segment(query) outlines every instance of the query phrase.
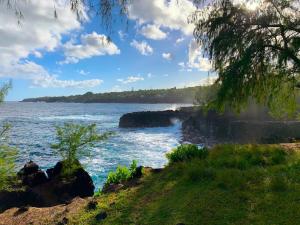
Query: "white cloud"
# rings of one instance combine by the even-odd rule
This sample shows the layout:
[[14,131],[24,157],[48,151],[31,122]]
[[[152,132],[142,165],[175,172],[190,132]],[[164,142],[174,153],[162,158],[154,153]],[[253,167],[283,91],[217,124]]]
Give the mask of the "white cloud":
[[187,64],[188,67],[191,68],[195,68],[199,70],[200,71],[208,71],[212,70],[212,65],[209,59],[204,57],[203,57],[202,53],[201,48],[198,43],[194,40],[192,40],[189,45],[189,60]]
[[134,83],[139,81],[143,81],[145,79],[139,75],[137,76],[130,76],[125,79],[119,78],[121,79],[117,79],[117,81],[123,83],[123,84]]
[[41,51],[53,51],[60,43],[63,34],[66,34],[73,30],[79,29],[80,25],[75,14],[64,4],[56,3],[56,9],[59,16],[56,20],[53,14],[53,1],[48,1],[33,0],[29,1],[18,1],[18,6],[25,17],[21,20],[21,25],[19,25],[13,10],[9,10],[5,4],[0,4],[0,29],[1,33],[0,44],[0,65],[6,65],[17,62],[21,59],[27,58],[31,53],[37,57],[42,57]]
[[34,51],[33,54],[36,58],[42,58],[42,53],[41,53],[38,51]]
[[148,73],[147,76],[148,78],[152,78],[153,77],[152,73]]
[[176,41],[176,44],[178,44],[184,41],[184,38],[182,36],[180,39],[179,37]]
[[59,64],[62,64],[77,63],[79,60],[89,58],[96,56],[111,55],[120,54],[120,51],[116,45],[108,40],[108,37],[102,34],[98,34],[95,32],[93,32],[90,34],[81,35],[81,43],[79,44],[75,44],[70,41],[65,44],[63,48],[64,48],[64,52],[66,59]]
[[20,79],[31,80],[32,84],[32,87],[53,88],[64,88],[68,87],[75,88],[87,88],[94,87],[99,85],[104,82],[98,79],[84,80],[77,81],[75,80],[63,80],[59,79],[57,75],[53,75],[48,73],[42,66],[30,61],[22,61],[24,62],[19,62],[6,66],[1,66],[2,69],[0,73],[0,77],[16,78]]
[[145,56],[153,54],[153,48],[145,41],[139,42],[135,40],[133,40],[130,44],[130,45],[138,50],[142,55],[147,55]]
[[129,7],[129,18],[132,19],[137,20],[139,24],[153,23],[159,26],[173,30],[178,30],[182,31],[186,35],[192,35],[194,27],[194,25],[188,23],[188,18],[196,9],[195,5],[189,0],[142,0],[144,1],[138,0],[133,0]]
[[151,25],[149,24],[142,27],[140,32],[141,34],[149,39],[158,40],[162,40],[166,38],[167,37],[167,33],[163,32],[160,28],[160,27],[156,25]]
[[83,70],[78,70],[80,71],[76,71],[81,75],[86,76],[87,75],[91,73]]
[[80,81],[74,80],[60,80],[56,78],[58,77],[51,75],[47,76],[40,77],[42,78],[33,80],[33,84],[32,87],[52,88],[77,88],[90,88],[98,86],[103,83],[103,81],[98,79],[84,80]]
[[170,53],[164,53],[163,52],[162,57],[167,60],[172,60],[172,54]]
[[119,30],[118,33],[119,37],[121,41],[124,41],[126,36],[128,36],[121,30]]
[[185,69],[185,63],[183,62],[179,62],[178,64],[181,69],[180,68],[181,71]]
[[[56,1],[56,10],[59,18],[54,18],[53,11],[53,1],[48,1],[32,0],[30,1],[18,1],[18,6],[24,17],[21,21],[21,25],[19,25],[13,10],[9,10],[5,4],[0,4],[0,31],[1,35],[0,42],[0,77],[30,80],[33,87],[74,87],[78,88],[93,87],[100,85],[103,81],[98,79],[78,81],[72,80],[60,80],[57,75],[50,74],[44,67],[26,59],[31,55],[39,58],[43,57],[42,52],[54,51],[57,47],[61,45],[61,40],[63,35],[68,34],[72,31],[81,29],[80,23],[77,19],[77,17],[63,1]],[[83,10],[83,20],[87,18]]]

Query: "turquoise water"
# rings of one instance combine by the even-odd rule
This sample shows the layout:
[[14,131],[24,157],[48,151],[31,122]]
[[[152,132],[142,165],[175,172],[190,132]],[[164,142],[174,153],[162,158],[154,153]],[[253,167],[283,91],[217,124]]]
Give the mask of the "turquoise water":
[[50,147],[51,143],[55,142],[55,126],[62,125],[66,122],[71,122],[85,124],[96,123],[99,132],[112,131],[116,133],[105,142],[97,144],[95,148],[91,149],[91,156],[79,159],[83,164],[92,177],[97,188],[101,187],[105,181],[108,172],[115,169],[119,164],[124,165],[129,165],[132,160],[136,159],[140,165],[155,167],[163,167],[166,163],[165,153],[180,143],[180,124],[176,123],[173,127],[163,128],[124,129],[118,128],[119,117],[126,113],[136,111],[143,111],[148,110],[153,111],[160,110],[175,109],[184,105],[166,104],[109,104],[51,103],[23,103],[11,102],[0,105],[0,120],[8,122],[13,126],[10,132],[10,144],[18,147],[20,152],[17,163],[19,168],[27,161],[32,160],[40,165],[44,169],[54,166],[60,158]]

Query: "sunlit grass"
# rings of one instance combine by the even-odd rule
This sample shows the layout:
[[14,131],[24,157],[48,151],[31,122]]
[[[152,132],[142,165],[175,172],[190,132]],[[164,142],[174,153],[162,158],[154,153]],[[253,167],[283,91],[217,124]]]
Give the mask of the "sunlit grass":
[[[299,200],[300,192],[300,166],[299,153],[295,151],[287,151],[278,146],[247,145],[243,146],[233,145],[221,145],[211,150],[206,158],[197,158],[182,162],[172,163],[159,173],[152,173],[147,170],[140,185],[117,193],[105,194],[97,198],[99,205],[96,211],[86,211],[71,220],[71,224],[157,224],[172,225],[180,223],[189,224],[247,224],[251,225],[272,224],[300,224],[299,212],[300,208]],[[102,211],[107,212],[108,217],[100,223],[95,220],[95,216]]]

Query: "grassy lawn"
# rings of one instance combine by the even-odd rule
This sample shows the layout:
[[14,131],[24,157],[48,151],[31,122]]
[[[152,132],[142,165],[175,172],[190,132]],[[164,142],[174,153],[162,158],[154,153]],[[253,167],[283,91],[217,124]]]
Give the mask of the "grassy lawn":
[[[300,153],[291,150],[287,151],[278,146],[248,145],[222,145],[210,150],[208,155],[204,158],[195,158],[181,162],[172,163],[159,173],[153,173],[146,171],[140,185],[116,193],[104,194],[97,198],[98,206],[96,210],[82,211],[75,217],[71,219],[70,224],[104,224],[115,225],[120,224],[175,225],[179,223],[200,225],[211,224],[219,225],[234,224],[248,225],[300,224]],[[102,211],[107,212],[107,218],[99,222],[94,218]]]

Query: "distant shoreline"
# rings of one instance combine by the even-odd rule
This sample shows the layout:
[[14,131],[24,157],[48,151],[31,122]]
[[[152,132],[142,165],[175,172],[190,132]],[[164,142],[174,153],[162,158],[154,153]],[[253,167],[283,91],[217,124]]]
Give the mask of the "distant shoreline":
[[191,87],[176,89],[178,88],[164,89],[141,90],[135,91],[114,92],[102,93],[96,93],[88,92],[82,95],[63,96],[49,97],[27,98],[20,101],[21,102],[36,102],[59,103],[115,103],[122,104],[120,103],[143,104],[193,104],[195,101],[195,97],[197,92],[201,87]]

